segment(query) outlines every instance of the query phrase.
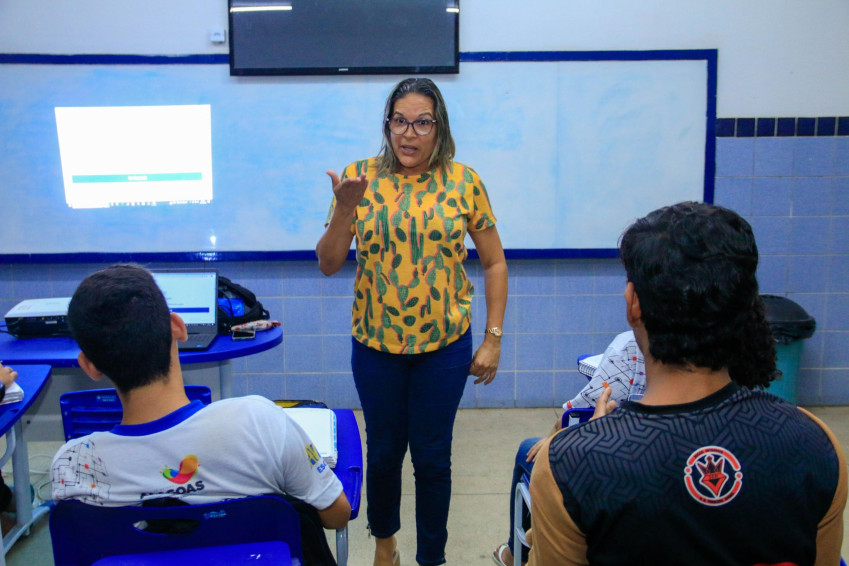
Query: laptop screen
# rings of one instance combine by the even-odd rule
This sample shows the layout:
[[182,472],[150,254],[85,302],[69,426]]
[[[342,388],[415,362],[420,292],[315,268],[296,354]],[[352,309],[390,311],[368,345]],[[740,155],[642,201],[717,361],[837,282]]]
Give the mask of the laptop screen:
[[217,326],[217,270],[156,270],[151,272],[164,295],[170,310],[178,314],[188,326],[199,325]]

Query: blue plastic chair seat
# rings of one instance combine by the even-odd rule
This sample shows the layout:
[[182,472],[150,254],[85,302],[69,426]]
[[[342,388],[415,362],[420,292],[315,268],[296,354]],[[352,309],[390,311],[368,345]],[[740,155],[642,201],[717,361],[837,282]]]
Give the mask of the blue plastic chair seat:
[[292,565],[289,546],[285,542],[279,541],[271,541],[259,543],[218,546],[138,554],[110,556],[94,562],[93,566],[185,566],[191,564],[202,564],[206,566],[228,566],[251,565],[261,566],[265,565],[286,566]]
[[[50,530],[55,566],[87,566],[112,557],[124,557],[133,564],[162,564],[182,556],[182,564],[213,564],[209,560],[218,557],[230,557],[219,564],[239,564],[238,559],[245,561],[267,558],[291,553],[292,557],[286,564],[303,564],[299,513],[286,501],[276,496],[254,496],[202,504],[164,507],[100,507],[76,501],[59,501],[50,515]],[[162,521],[179,526],[178,532],[167,533],[145,527]],[[276,542],[285,543],[285,548],[279,545],[264,546]],[[122,562],[106,563],[114,565]]]
[[595,409],[593,408],[574,408],[570,409],[567,409],[563,414],[561,418],[561,427],[564,428],[589,421],[594,413]]

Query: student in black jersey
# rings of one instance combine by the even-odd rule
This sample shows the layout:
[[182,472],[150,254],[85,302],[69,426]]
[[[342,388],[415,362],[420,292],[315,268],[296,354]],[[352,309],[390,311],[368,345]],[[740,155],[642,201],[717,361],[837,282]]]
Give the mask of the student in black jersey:
[[531,479],[532,527],[531,565],[622,564],[754,565],[759,564],[839,564],[847,490],[847,466],[835,436],[819,419],[763,390],[775,376],[775,349],[756,281],[758,254],[750,224],[731,210],[692,201],[660,209],[633,224],[621,238],[620,252],[627,276],[625,295],[626,314],[646,362],[646,394],[640,402],[624,402],[607,415],[556,434],[539,452]]

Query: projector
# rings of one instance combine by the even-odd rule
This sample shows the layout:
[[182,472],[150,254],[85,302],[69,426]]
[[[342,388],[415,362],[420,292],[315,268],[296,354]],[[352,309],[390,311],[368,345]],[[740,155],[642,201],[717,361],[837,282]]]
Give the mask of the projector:
[[5,314],[5,319],[7,331],[18,338],[50,337],[59,336],[70,336],[70,330],[67,324],[67,316],[68,308],[71,297],[59,298],[31,299],[22,301]]

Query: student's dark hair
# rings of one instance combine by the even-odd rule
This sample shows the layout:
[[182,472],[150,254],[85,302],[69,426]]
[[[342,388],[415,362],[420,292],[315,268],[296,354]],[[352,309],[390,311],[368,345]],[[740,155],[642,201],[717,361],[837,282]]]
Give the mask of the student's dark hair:
[[433,118],[436,122],[433,133],[437,138],[433,153],[429,158],[428,165],[430,169],[448,170],[455,154],[455,144],[451,134],[447,108],[440,91],[432,80],[425,78],[409,78],[401,81],[394,87],[387,99],[383,118],[383,139],[381,148],[377,158],[378,170],[382,173],[396,173],[400,168],[400,161],[394,152],[387,120],[392,117],[396,101],[412,93],[423,95],[433,100],[434,113]]
[[621,239],[620,253],[629,281],[634,285],[648,337],[650,354],[659,362],[711,368],[716,371],[726,366],[733,380],[744,387],[766,386],[777,376],[774,340],[766,319],[756,277],[758,252],[751,226],[735,212],[722,207],[696,202],[685,202],[654,211],[628,228]]
[[113,265],[90,275],[79,285],[71,300],[68,311],[68,321],[72,334],[85,356],[114,383],[118,390],[125,393],[135,388],[150,384],[167,376],[170,366],[172,337],[169,308],[163,295],[150,273],[142,267],[134,264]]

